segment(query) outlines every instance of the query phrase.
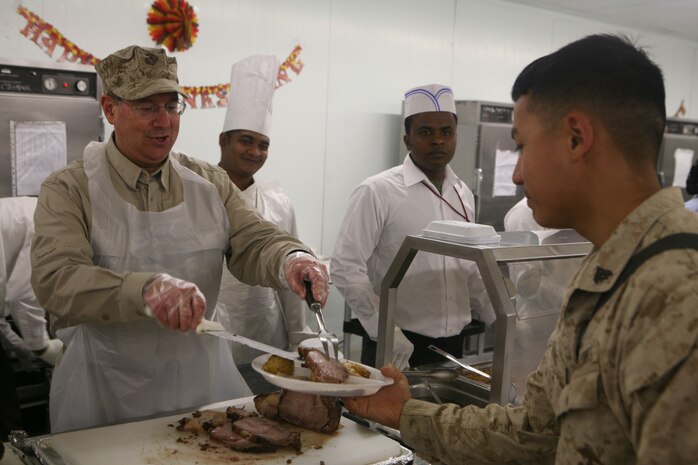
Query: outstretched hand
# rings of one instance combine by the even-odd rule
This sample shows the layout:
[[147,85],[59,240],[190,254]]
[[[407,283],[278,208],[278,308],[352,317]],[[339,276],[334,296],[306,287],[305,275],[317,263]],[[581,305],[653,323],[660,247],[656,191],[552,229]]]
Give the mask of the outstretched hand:
[[407,378],[394,366],[389,364],[381,368],[381,373],[385,376],[394,379],[394,384],[382,388],[373,395],[362,397],[347,397],[342,399],[345,407],[352,413],[367,419],[395,429],[399,429],[401,412],[405,402],[411,398]]

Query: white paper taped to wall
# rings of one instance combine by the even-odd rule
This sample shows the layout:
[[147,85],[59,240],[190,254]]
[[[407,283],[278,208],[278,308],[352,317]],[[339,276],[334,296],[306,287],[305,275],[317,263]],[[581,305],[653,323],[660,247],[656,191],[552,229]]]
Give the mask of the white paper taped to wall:
[[681,148],[677,148],[674,153],[674,176],[672,185],[684,188],[686,187],[686,180],[690,171],[691,166],[693,162],[694,151],[691,149]]
[[518,151],[504,150],[497,149],[495,156],[495,164],[493,188],[492,197],[503,196],[512,196],[516,195],[516,185],[512,182],[512,177],[518,157]]
[[67,161],[67,148],[66,123],[59,121],[33,122],[20,122],[10,121],[12,159],[12,180],[14,196],[31,195],[38,195],[41,184],[46,177],[54,171],[66,165]]

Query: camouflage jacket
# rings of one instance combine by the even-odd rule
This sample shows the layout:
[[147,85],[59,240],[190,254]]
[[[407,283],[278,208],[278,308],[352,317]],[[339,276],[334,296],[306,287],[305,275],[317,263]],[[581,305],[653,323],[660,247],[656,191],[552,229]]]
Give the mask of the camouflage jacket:
[[413,400],[408,401],[402,411],[400,427],[403,440],[421,455],[447,463],[664,464],[685,464],[698,462],[698,251],[685,249],[667,251],[650,259],[631,276],[593,316],[578,348],[577,343],[583,321],[589,320],[600,294],[610,289],[632,255],[665,236],[681,232],[698,233],[698,215],[684,208],[678,189],[670,188],[655,194],[629,215],[606,242],[588,256],[567,290],[566,303],[538,368],[529,376],[525,398],[521,406],[490,405],[483,409],[472,406],[439,405]]

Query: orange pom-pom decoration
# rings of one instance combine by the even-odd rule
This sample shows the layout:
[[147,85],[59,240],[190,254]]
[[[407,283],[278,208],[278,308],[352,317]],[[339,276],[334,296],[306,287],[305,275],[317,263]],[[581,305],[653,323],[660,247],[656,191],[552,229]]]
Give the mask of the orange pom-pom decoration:
[[185,0],[156,0],[152,4],[147,17],[148,28],[151,38],[159,45],[163,45],[171,52],[188,50],[193,44],[198,34],[198,20],[192,6]]

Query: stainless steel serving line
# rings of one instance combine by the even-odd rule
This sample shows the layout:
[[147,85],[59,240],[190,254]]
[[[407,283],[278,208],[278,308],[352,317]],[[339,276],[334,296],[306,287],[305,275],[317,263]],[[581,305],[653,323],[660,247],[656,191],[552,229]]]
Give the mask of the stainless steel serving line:
[[381,366],[392,360],[397,289],[416,254],[421,251],[469,260],[476,263],[484,283],[496,315],[494,350],[492,354],[492,381],[489,401],[507,405],[511,400],[512,364],[516,331],[517,314],[515,306],[516,289],[508,277],[507,264],[514,263],[569,259],[583,257],[590,252],[593,245],[572,230],[562,230],[547,237],[542,245],[535,234],[527,232],[501,232],[500,244],[480,245],[470,245],[419,236],[407,236],[383,279],[381,289],[377,352],[377,366]]

